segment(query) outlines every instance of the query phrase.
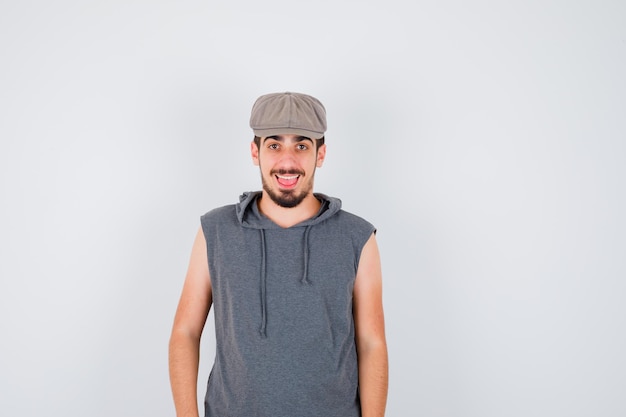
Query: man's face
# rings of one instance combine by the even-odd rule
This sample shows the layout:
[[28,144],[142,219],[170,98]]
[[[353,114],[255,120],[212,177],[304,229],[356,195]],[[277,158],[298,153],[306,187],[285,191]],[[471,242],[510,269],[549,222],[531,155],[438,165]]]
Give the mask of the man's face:
[[321,167],[325,156],[325,144],[316,150],[314,141],[309,138],[293,135],[280,135],[261,138],[259,149],[253,141],[251,147],[252,157],[254,162],[260,169],[264,192],[279,206],[289,208],[294,207],[301,203],[313,190],[314,175],[316,167]]

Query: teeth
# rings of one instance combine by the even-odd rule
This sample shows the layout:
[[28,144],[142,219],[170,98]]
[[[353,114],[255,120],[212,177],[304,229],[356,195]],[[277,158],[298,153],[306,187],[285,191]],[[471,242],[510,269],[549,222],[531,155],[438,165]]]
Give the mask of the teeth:
[[299,177],[297,176],[283,176],[277,175],[278,178],[285,180],[291,180],[296,179]]

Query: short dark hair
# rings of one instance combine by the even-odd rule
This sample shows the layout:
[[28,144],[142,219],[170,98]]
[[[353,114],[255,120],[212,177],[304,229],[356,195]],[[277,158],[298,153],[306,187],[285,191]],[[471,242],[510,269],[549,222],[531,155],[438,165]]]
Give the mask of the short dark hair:
[[[317,139],[313,139],[313,141],[316,145],[316,151],[324,144],[325,138],[323,135],[321,138]],[[260,148],[260,143],[261,137],[258,136],[254,136],[254,143],[256,144],[257,148]]]

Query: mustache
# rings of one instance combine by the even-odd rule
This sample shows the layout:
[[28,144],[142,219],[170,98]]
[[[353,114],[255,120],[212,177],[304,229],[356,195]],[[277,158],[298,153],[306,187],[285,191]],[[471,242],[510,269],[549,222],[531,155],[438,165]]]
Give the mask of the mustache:
[[300,170],[294,169],[276,169],[271,171],[270,172],[271,175],[279,175],[283,176],[292,175],[297,175],[304,176],[304,172]]

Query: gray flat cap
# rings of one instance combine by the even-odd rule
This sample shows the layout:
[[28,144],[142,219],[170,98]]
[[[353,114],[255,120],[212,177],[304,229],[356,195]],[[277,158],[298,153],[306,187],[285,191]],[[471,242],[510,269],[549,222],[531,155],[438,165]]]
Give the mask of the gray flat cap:
[[250,126],[256,136],[263,137],[285,134],[293,134],[314,139],[323,137],[327,127],[325,108],[319,100],[309,95],[291,92],[265,94],[259,97],[253,105],[250,121]]

